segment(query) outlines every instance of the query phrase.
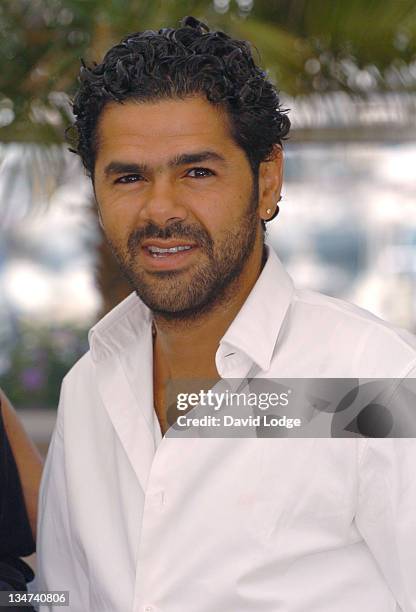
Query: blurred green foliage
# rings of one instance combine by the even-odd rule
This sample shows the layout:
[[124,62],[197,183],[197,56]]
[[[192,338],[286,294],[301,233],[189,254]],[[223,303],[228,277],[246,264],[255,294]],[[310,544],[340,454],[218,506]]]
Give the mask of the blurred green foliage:
[[7,393],[14,405],[20,408],[56,408],[59,400],[59,390],[64,376],[81,355],[88,349],[87,334],[87,329],[67,325],[54,328],[36,325],[21,324],[17,337],[9,353],[9,362],[5,372],[0,377],[0,385]]
[[276,79],[281,89],[291,95],[330,91],[341,89],[360,96],[375,90],[416,90],[416,3],[412,0],[274,0],[151,0],[3,0],[0,6],[0,54],[3,59],[0,80],[0,140],[4,142],[19,141],[51,144],[62,141],[64,128],[70,120],[70,107],[66,95],[75,92],[80,57],[88,62],[99,61],[105,51],[123,36],[132,31],[178,25],[181,16],[191,14],[233,34],[251,40],[261,53],[265,64]]

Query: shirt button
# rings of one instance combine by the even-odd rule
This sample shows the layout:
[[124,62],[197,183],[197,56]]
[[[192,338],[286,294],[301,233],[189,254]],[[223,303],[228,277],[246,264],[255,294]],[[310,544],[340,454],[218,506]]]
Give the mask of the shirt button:
[[144,612],[156,612],[155,608],[153,606],[149,606],[149,605],[144,607]]

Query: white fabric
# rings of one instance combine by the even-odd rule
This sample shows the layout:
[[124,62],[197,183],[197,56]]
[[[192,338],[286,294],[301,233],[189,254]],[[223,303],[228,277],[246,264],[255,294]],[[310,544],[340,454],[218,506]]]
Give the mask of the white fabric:
[[[151,315],[133,293],[91,330],[90,351],[70,370],[63,383],[57,423],[46,464],[41,491],[38,554],[40,589],[70,591],[70,612],[416,612],[416,441],[412,439],[173,439],[162,436],[153,408]],[[416,341],[408,332],[397,330],[357,307],[313,292],[296,290],[273,251],[246,302],[221,341],[215,359],[221,377],[244,377],[249,371],[260,377],[403,377],[415,375]]]

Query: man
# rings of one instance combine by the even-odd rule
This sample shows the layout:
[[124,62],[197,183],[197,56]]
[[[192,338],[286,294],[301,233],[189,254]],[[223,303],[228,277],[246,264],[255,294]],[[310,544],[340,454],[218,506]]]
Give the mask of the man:
[[272,250],[264,246],[264,223],[275,215],[282,184],[282,142],[290,124],[266,75],[255,65],[248,44],[214,31],[190,17],[179,28],[133,34],[109,51],[101,64],[81,70],[81,86],[74,105],[78,138],[76,148],[93,182],[101,222],[114,254],[136,291],[91,329],[89,352],[75,365],[63,383],[59,413],[42,485],[39,556],[42,589],[69,590],[71,612],[319,612],[384,612],[416,610],[416,546],[414,512],[416,489],[413,471],[416,454],[412,439],[290,439],[170,435],[166,390],[169,381],[311,378],[404,378],[413,374],[416,362],[415,339],[353,306],[307,291],[297,291]]

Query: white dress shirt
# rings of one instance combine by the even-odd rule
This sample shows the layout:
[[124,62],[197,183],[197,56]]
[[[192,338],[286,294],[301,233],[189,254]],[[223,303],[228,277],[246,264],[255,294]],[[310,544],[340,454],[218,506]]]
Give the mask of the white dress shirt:
[[[40,589],[70,591],[70,612],[416,612],[416,445],[414,439],[346,439],[162,438],[153,405],[151,313],[133,293],[94,327],[90,334],[90,350],[72,369],[63,382],[58,417],[45,468],[40,499],[38,566]],[[216,367],[222,378],[241,378],[247,375],[278,378],[317,377],[403,378],[415,375],[416,343],[413,336],[350,304],[309,291],[297,290],[272,250],[254,289],[217,347]]]

